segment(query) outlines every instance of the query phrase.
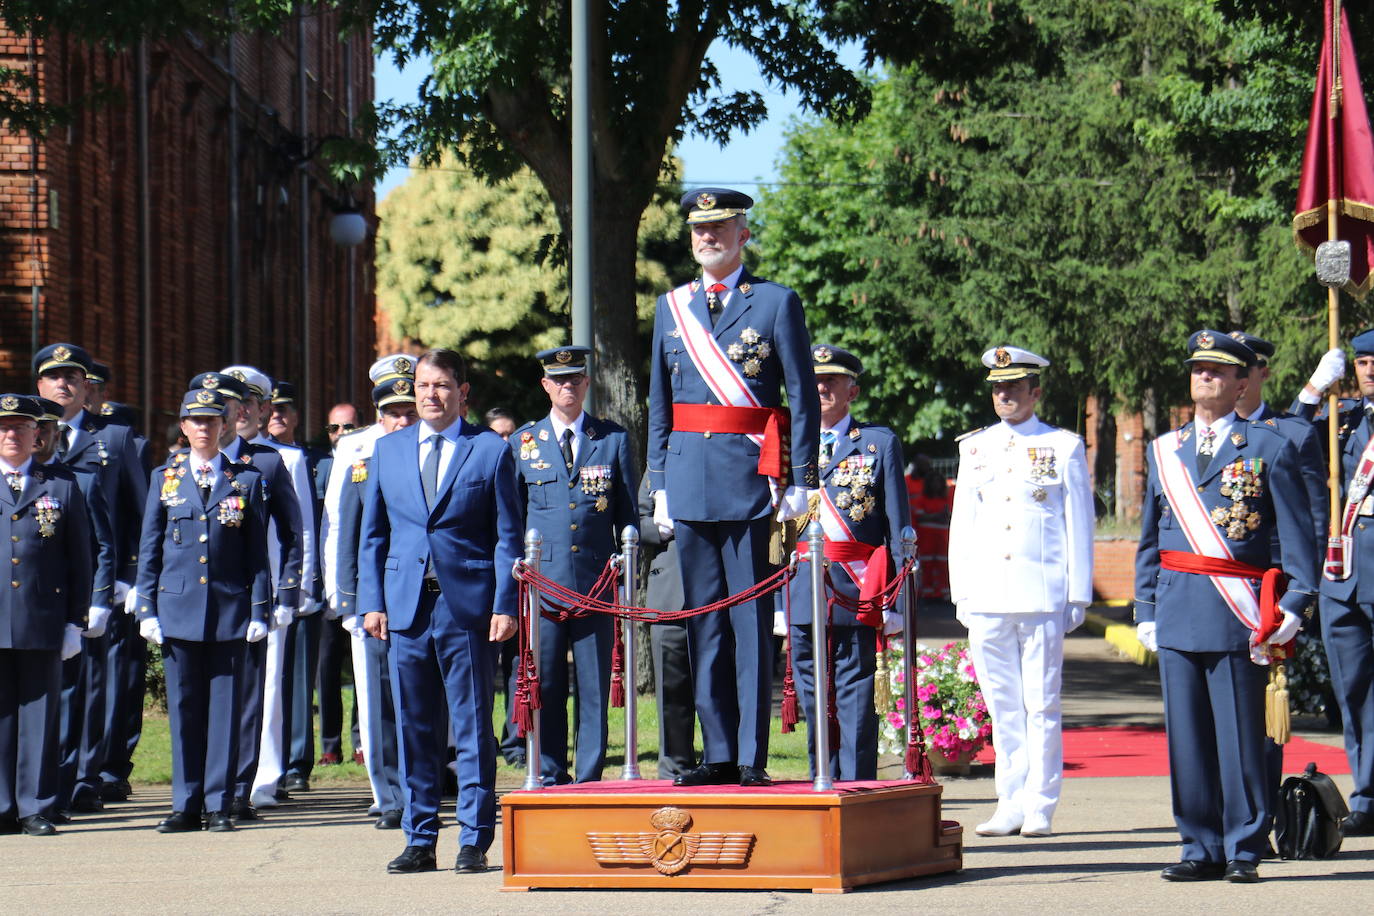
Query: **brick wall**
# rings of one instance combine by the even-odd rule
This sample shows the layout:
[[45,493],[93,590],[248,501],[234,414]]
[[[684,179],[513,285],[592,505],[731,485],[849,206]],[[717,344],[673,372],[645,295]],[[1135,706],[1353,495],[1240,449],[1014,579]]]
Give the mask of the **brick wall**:
[[1134,564],[1138,541],[1134,538],[1099,537],[1095,540],[1094,551],[1093,592],[1095,600],[1130,600],[1134,593]]
[[[311,15],[304,19],[305,117],[297,101],[297,32],[293,24],[279,36],[241,36],[215,46],[190,37],[149,46],[149,337],[145,341],[139,294],[140,248],[134,52],[112,53],[57,37],[31,44],[0,28],[0,65],[38,68],[44,99],[67,103],[103,84],[119,92],[110,104],[82,109],[73,123],[40,139],[0,130],[0,390],[31,390],[32,347],[61,339],[76,341],[114,369],[111,397],[148,410],[145,426],[159,437],[192,374],[236,362],[252,363],[273,376],[295,382],[304,395],[309,430],[319,431],[329,406],[342,399],[364,404],[371,390],[365,372],[375,353],[373,240],[351,251],[335,246],[329,237],[330,204],[341,192],[317,160],[299,163],[300,138],[347,134],[349,87],[354,112],[372,98],[372,60],[368,35],[340,42],[334,17]],[[238,334],[231,333],[230,245],[238,251]],[[238,160],[230,162],[230,96],[237,81]],[[230,239],[231,170],[238,176],[239,233]],[[370,224],[376,224],[371,191],[355,192]],[[304,241],[299,227],[304,206],[309,219]],[[309,276],[309,292],[302,297],[302,266]],[[301,170],[310,178],[302,195]]]

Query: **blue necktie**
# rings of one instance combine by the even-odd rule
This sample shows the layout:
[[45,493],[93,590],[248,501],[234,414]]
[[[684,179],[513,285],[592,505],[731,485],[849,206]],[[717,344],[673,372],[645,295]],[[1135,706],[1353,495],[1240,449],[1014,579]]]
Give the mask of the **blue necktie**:
[[438,485],[438,473],[443,440],[442,435],[434,434],[428,440],[431,447],[422,470],[422,484],[428,507],[432,509],[435,503]]
[[827,466],[831,460],[836,442],[836,433],[832,430],[827,430],[821,432],[821,445],[819,459],[819,463],[821,467]]

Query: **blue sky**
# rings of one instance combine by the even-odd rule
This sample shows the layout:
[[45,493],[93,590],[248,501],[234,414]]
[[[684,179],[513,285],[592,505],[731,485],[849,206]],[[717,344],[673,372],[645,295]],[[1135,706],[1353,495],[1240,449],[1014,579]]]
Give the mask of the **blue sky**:
[[[684,183],[689,186],[711,185],[735,187],[752,195],[760,183],[768,183],[777,177],[776,161],[784,142],[784,131],[790,119],[799,112],[794,96],[776,91],[765,82],[752,58],[747,53],[717,44],[709,53],[721,72],[727,86],[744,90],[755,89],[763,94],[769,113],[768,119],[749,134],[731,140],[723,149],[702,138],[686,137],[678,152],[685,165]],[[376,94],[378,99],[412,100],[428,67],[428,60],[413,63],[403,71],[398,71],[389,58],[378,58],[376,65]],[[409,169],[392,169],[376,186],[379,199],[406,179]],[[851,67],[859,66],[859,51],[846,49],[841,58]]]

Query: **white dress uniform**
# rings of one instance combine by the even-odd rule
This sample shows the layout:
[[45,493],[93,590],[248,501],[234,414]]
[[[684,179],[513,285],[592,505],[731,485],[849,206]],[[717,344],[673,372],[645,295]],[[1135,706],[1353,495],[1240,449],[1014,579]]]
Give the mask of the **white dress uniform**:
[[[1078,624],[1092,597],[1094,510],[1083,442],[1078,436],[1032,417],[1016,426],[1003,422],[960,437],[960,459],[949,538],[950,587],[960,621],[968,628],[974,664],[993,723],[998,809],[992,820],[977,829],[985,835],[1047,835],[1060,793],[1063,766],[1060,693],[1064,634]],[[1011,347],[986,353],[984,362],[992,368],[1009,351],[1036,366],[1048,365],[1041,358]]]

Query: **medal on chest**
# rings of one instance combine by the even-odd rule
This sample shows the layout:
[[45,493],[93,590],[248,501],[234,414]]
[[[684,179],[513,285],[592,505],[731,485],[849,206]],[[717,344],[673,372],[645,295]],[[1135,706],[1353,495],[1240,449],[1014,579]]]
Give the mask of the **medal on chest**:
[[1053,447],[1028,447],[1027,452],[1030,465],[1030,475],[1033,482],[1042,483],[1054,480],[1058,478],[1055,452]]
[[38,526],[38,530],[41,537],[46,538],[53,536],[56,532],[56,526],[62,515],[62,506],[59,500],[53,497],[45,495],[40,497],[35,501],[33,514]]
[[180,479],[185,476],[186,470],[184,464],[178,462],[176,466],[169,466],[164,471],[159,497],[164,506],[173,507],[183,504],[186,500],[178,495],[179,483]]
[[1259,458],[1235,459],[1221,470],[1219,494],[1231,498],[1231,506],[1215,506],[1209,514],[1211,521],[1224,530],[1227,538],[1235,540],[1243,539],[1248,533],[1258,529],[1263,522],[1263,516],[1248,500],[1263,496],[1263,459]]
[[751,378],[757,377],[761,372],[763,362],[771,355],[771,344],[760,336],[759,331],[747,326],[741,333],[738,340],[730,344],[726,349],[726,354],[729,359],[741,365],[741,370],[746,377]]
[[860,454],[845,457],[836,465],[831,477],[831,485],[839,489],[834,498],[836,508],[846,513],[852,521],[859,522],[873,511],[876,505],[876,500],[872,493],[875,460],[873,456]]
[[220,523],[227,527],[240,527],[244,519],[247,502],[246,498],[237,492],[224,498],[219,502],[217,518]]
[[368,474],[368,465],[364,459],[358,459],[353,462],[351,466],[351,481],[356,484],[366,481]]
[[611,482],[611,467],[607,465],[592,465],[580,468],[580,482],[583,493],[589,496],[597,497],[595,505],[596,511],[604,511],[608,505],[608,501],[604,494],[609,493]]
[[521,434],[519,456],[521,461],[530,461],[539,457],[539,451],[533,432],[527,431]]

